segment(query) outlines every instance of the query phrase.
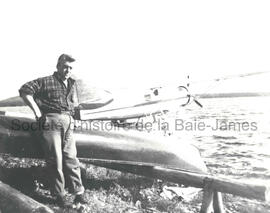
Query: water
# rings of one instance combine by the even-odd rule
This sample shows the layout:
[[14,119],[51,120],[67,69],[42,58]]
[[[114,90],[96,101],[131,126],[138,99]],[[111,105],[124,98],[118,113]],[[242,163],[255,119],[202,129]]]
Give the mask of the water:
[[[211,172],[235,178],[236,179],[246,179],[260,182],[267,181],[270,177],[270,97],[246,97],[242,98],[228,98],[202,99],[200,100],[205,107],[199,109],[198,105],[192,104],[182,110],[177,116],[181,124],[174,128],[174,134],[181,138],[189,137],[194,145],[200,149],[202,156]],[[200,125],[206,127],[198,129],[198,123],[202,123]],[[218,123],[218,128],[216,127]]]
[[[246,179],[260,182],[269,180],[270,176],[270,97],[245,97],[241,98],[224,98],[202,99],[200,101],[203,105],[203,109],[193,103],[179,110],[176,121],[174,113],[169,120],[170,125],[169,130],[176,136],[184,140],[189,140],[200,149],[202,156],[211,172],[228,177],[232,177],[238,179]],[[205,128],[199,128],[198,125],[205,125]],[[17,107],[11,110],[18,112]],[[219,129],[215,128],[218,124]],[[23,112],[26,112],[24,107]],[[30,109],[26,109],[30,112]]]

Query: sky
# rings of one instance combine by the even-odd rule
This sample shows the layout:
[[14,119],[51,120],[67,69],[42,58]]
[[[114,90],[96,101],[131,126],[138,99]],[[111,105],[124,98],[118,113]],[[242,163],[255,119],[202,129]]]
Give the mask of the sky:
[[[152,0],[123,1],[49,0],[44,1],[30,0],[11,0],[0,2],[0,47],[1,69],[0,99],[16,96],[21,85],[30,80],[52,74],[56,69],[56,62],[59,55],[66,52],[77,59],[73,72],[78,77],[88,81],[90,85],[96,86],[101,88],[150,87],[169,84],[182,84],[189,74],[191,81],[201,81],[229,75],[266,71],[270,71],[270,1],[239,1],[235,0],[221,1],[166,1]],[[270,92],[269,82],[270,78],[269,73],[256,76],[230,80],[225,83],[216,83],[212,86],[211,82],[194,86],[196,92],[266,91]]]

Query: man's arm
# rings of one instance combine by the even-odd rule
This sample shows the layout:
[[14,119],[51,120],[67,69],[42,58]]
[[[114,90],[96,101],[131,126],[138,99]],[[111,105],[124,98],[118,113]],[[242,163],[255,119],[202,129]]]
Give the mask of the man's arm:
[[29,106],[35,115],[37,121],[42,115],[42,114],[38,106],[33,97],[36,94],[41,90],[42,84],[42,78],[40,78],[26,83],[19,89],[19,93],[22,98],[26,104],[27,105]]
[[42,116],[42,114],[39,108],[32,95],[27,94],[25,93],[21,93],[21,96],[26,104],[31,108],[34,113],[37,120]]

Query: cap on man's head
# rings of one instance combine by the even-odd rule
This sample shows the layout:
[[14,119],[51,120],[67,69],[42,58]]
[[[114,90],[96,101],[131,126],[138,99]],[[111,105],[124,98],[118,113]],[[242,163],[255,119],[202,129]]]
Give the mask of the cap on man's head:
[[75,60],[71,55],[65,54],[61,54],[58,59],[57,65],[56,68],[57,66],[57,70],[60,65],[65,63],[66,62],[74,62]]

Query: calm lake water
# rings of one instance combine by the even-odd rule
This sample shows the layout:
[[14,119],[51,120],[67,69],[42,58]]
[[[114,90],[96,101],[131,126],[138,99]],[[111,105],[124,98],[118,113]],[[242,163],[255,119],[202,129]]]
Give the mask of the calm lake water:
[[[203,109],[194,103],[185,107],[177,108],[177,117],[173,112],[168,119],[170,133],[182,140],[188,140],[200,149],[202,156],[211,172],[239,179],[238,178],[261,182],[270,180],[270,97],[244,97],[240,98],[225,98],[199,99],[203,105]],[[16,107],[7,109],[10,111],[20,112],[19,108]],[[5,107],[0,109],[4,111],[7,110]],[[27,110],[30,114],[31,111],[28,107]],[[25,112],[25,107],[22,111]]]
[[245,97],[241,98],[227,98],[201,99],[200,101],[203,105],[203,109],[193,103],[179,112],[177,116],[178,120],[173,133],[181,138],[187,138],[200,149],[202,156],[205,160],[210,170],[214,173],[231,177],[251,180],[261,182],[269,180],[270,176],[270,97]]

